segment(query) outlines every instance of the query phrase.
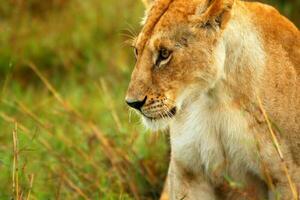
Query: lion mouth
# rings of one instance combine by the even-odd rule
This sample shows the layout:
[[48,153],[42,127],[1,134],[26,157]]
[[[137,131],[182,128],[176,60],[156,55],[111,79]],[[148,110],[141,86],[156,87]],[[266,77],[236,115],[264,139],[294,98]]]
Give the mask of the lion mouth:
[[158,114],[159,115],[155,117],[149,116],[148,116],[142,112],[142,115],[146,118],[152,121],[163,119],[171,118],[175,116],[177,112],[177,111],[176,107],[173,107],[173,108],[166,112]]

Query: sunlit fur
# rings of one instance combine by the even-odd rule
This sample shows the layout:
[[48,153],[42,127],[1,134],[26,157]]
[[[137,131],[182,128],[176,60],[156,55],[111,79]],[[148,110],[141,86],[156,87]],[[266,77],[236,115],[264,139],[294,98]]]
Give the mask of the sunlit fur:
[[[300,33],[296,27],[273,8],[264,4],[227,0],[206,1],[202,0],[157,0],[153,2],[148,1],[147,11],[143,23],[144,27],[134,44],[138,52],[137,63],[133,71],[126,98],[141,100],[147,95],[147,100],[141,111],[143,123],[152,130],[169,129],[171,141],[171,160],[168,178],[169,195],[164,195],[164,198],[174,199],[201,199],[205,200],[218,199],[247,199],[247,194],[253,199],[267,199],[269,191],[273,195],[268,177],[272,179],[275,190],[281,195],[281,199],[290,200],[294,197],[290,189],[300,190],[300,49]],[[290,185],[287,177],[283,170],[282,162],[270,133],[267,121],[263,115],[258,99],[262,100],[262,105],[274,125],[273,129],[278,138],[287,168],[294,185]],[[162,66],[155,66],[156,56],[161,46],[172,51],[172,57]],[[244,186],[239,191],[231,187],[233,183]],[[158,11],[162,8],[169,8],[163,14]]]

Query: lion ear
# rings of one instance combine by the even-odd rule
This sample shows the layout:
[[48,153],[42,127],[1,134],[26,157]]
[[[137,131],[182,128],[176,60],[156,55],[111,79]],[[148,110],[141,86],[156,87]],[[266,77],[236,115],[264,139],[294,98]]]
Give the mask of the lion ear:
[[144,4],[147,10],[150,6],[151,8],[151,6],[155,0],[142,0],[142,1]]
[[[210,0],[205,10],[199,13],[198,13],[190,18],[193,24],[197,26],[206,27],[218,27],[222,29],[224,29],[229,20],[231,16],[231,12],[234,2],[234,0]],[[204,8],[200,9],[203,10],[203,9]]]

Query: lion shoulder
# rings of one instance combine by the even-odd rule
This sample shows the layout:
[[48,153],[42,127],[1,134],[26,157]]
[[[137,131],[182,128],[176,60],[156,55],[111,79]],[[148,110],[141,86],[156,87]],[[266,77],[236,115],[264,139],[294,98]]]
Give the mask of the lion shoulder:
[[267,48],[266,50],[271,47],[278,48],[282,47],[286,54],[286,55],[294,66],[296,70],[298,75],[300,76],[300,33],[299,29],[276,9],[273,7],[265,4],[254,2],[244,2],[245,5],[250,12],[253,23],[258,31],[259,31],[264,44]]

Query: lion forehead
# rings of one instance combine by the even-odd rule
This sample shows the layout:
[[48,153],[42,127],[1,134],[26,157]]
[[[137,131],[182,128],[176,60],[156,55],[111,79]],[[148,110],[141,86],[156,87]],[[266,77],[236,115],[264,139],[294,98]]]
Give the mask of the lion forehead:
[[[143,49],[144,47],[154,34],[156,33],[173,34],[175,29],[181,28],[190,24],[189,17],[197,13],[201,10],[207,6],[207,1],[203,0],[193,0],[189,1],[183,0],[174,0],[170,1],[170,5],[164,10],[160,12],[153,8],[147,11],[146,12],[145,16],[142,21],[143,28],[138,37],[137,42],[137,46]],[[156,4],[162,4],[162,2],[167,0],[156,1]]]

